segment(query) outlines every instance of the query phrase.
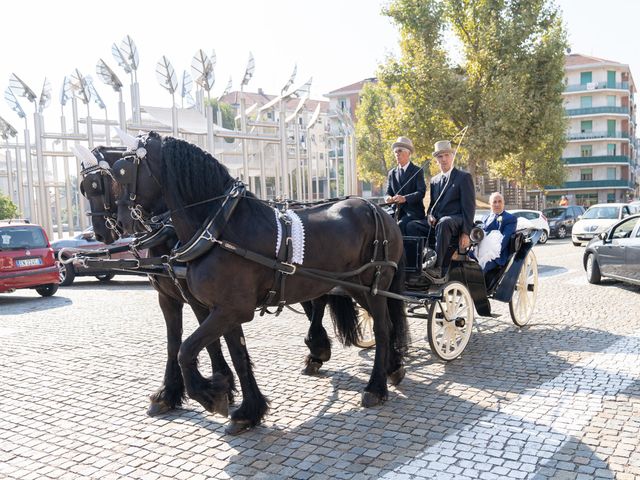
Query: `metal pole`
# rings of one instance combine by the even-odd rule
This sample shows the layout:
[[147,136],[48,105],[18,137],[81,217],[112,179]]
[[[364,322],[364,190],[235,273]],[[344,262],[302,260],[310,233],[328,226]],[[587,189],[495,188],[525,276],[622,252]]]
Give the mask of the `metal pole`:
[[[215,149],[214,130],[213,111],[213,107],[210,103],[206,105],[206,114],[205,116],[207,120],[207,142],[208,150],[211,154],[215,156]],[[219,104],[218,109],[219,111]]]
[[287,143],[285,115],[286,117],[284,101],[280,99],[280,113],[279,117],[281,146],[281,152],[280,165],[281,173],[280,171],[282,187],[281,195],[284,199],[288,199],[290,195],[289,182],[289,178],[287,162],[288,158]]
[[55,212],[56,216],[57,230],[58,238],[61,238],[63,234],[61,212],[60,205],[58,188],[57,184],[58,176],[57,160],[54,158],[52,161],[52,167],[54,183],[53,188],[54,196]]
[[[243,169],[243,181],[248,183],[249,179],[248,162],[247,140],[243,139],[242,142]],[[240,101],[241,126],[241,130],[243,133],[247,133],[247,127],[245,107],[246,107],[243,92],[241,92]]]
[[119,116],[119,124],[121,129],[126,132],[127,131],[126,116],[125,104],[124,104],[122,91],[120,89],[119,94],[118,108]]
[[176,139],[178,136],[178,116],[177,107],[176,107],[174,102],[173,101],[173,94],[172,97],[172,106],[171,110],[172,122],[172,134]]
[[27,203],[29,207],[29,216],[32,221],[35,217],[38,222],[34,201],[33,168],[31,160],[31,151],[30,136],[26,118],[25,121],[24,140],[25,146],[25,158],[27,169]]
[[16,192],[14,192],[12,168],[11,156],[11,152],[9,150],[5,150],[5,157],[7,172],[8,195],[12,202],[16,202]]
[[[65,183],[65,194],[67,214],[66,216],[69,232],[70,235],[74,235],[73,206],[72,199],[72,191],[70,174],[69,163],[69,158],[67,157],[63,159],[63,168]],[[62,133],[66,133],[66,120],[63,114],[61,117],[61,129]],[[68,147],[66,138],[62,138],[62,151],[68,151]]]
[[311,143],[310,134],[310,130],[308,127],[306,130],[305,142],[306,152],[307,176],[307,194],[308,192],[307,201],[313,201],[313,183],[312,172],[313,174],[312,166]]
[[344,174],[343,178],[344,186],[344,195],[351,195],[351,187],[350,189],[351,181],[350,163],[349,159],[350,147],[347,134],[343,138],[343,170]]
[[296,116],[293,121],[294,121],[295,154],[296,168],[296,199],[301,201],[304,200],[304,184],[302,174],[302,164],[300,152],[300,144],[299,129],[298,116]]
[[[24,191],[23,166],[22,164],[20,150],[16,144],[15,154],[16,152],[16,173],[17,191],[18,205],[20,212],[22,216],[26,216],[25,207]],[[17,143],[17,137],[16,140]]]
[[52,236],[52,230],[50,206],[50,199],[45,184],[45,162],[43,156],[42,140],[41,136],[42,128],[42,117],[37,111],[34,115],[35,138],[36,158],[36,165],[38,184],[38,209],[39,223],[45,230],[49,236]]

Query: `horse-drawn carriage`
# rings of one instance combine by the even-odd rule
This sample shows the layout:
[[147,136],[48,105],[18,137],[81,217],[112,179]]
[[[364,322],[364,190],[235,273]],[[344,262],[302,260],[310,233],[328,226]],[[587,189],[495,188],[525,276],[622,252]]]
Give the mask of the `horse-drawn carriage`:
[[[512,319],[520,327],[530,320],[537,291],[537,267],[532,248],[540,234],[519,232],[512,238],[509,262],[489,279],[485,279],[478,264],[466,255],[452,260],[446,283],[418,287],[405,282],[405,273],[421,269],[423,248],[419,239],[403,238],[394,220],[379,207],[359,198],[338,199],[297,209],[284,208],[285,213],[256,198],[215,159],[192,144],[152,133],[142,137],[122,136],[126,148],[109,151],[77,152],[84,160],[82,190],[89,200],[95,232],[107,242],[121,233],[143,233],[136,245],[151,249],[149,257],[136,260],[98,259],[95,252],[83,260],[118,269],[133,269],[149,273],[158,292],[167,327],[170,346],[164,385],[152,398],[149,414],[161,413],[179,405],[185,392],[211,412],[226,414],[234,389],[233,376],[221,353],[219,339],[224,336],[243,390],[243,404],[233,413],[229,432],[236,433],[260,423],[268,408],[253,375],[241,324],[253,318],[256,307],[264,313],[269,306],[281,310],[285,304],[304,302],[312,325],[306,340],[311,351],[307,367],[329,358],[323,353],[314,357],[314,341],[325,329],[312,326],[322,318],[327,294],[332,297],[338,286],[349,301],[340,307],[346,319],[341,338],[345,344],[363,344],[356,315],[345,314],[355,301],[368,313],[376,347],[373,371],[361,399],[366,408],[386,401],[388,384],[395,385],[403,380],[408,333],[407,314],[426,317],[429,342],[436,356],[448,361],[461,355],[469,340],[475,314],[491,315],[489,298],[509,302]],[[174,333],[181,330],[181,315],[174,319],[177,307],[166,306],[172,302],[190,303],[201,325],[183,342]],[[197,356],[205,346],[210,354],[214,375],[211,381],[202,377],[197,368]],[[181,241],[179,248],[169,242],[172,234]]]

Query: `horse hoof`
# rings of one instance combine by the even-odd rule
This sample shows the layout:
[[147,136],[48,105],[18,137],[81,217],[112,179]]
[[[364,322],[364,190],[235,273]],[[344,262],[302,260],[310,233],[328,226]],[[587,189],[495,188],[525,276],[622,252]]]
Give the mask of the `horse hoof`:
[[217,413],[224,417],[228,417],[229,411],[229,400],[227,394],[219,395],[215,397],[210,406],[207,410],[212,413]]
[[225,432],[230,435],[236,435],[242,433],[251,429],[252,428],[251,423],[247,420],[231,420],[230,424],[225,428]]
[[149,406],[147,411],[147,415],[152,417],[164,414],[170,411],[171,407],[167,403],[163,402],[152,402]]
[[312,376],[318,374],[320,369],[322,365],[322,362],[314,361],[309,361],[306,366],[303,370],[303,374]]
[[384,398],[378,395],[371,392],[365,391],[362,395],[361,405],[365,408],[369,408],[374,407],[380,405],[384,402]]
[[405,368],[402,366],[397,369],[397,370],[393,372],[388,375],[388,379],[391,385],[395,386],[400,384],[403,379],[404,379],[406,372]]

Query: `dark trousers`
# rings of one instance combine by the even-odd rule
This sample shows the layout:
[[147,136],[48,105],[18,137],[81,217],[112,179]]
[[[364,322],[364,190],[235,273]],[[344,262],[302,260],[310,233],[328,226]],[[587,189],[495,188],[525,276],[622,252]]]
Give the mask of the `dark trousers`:
[[448,266],[450,258],[450,249],[453,239],[459,237],[462,227],[463,221],[462,216],[445,216],[440,219],[434,228],[429,225],[426,219],[417,221],[412,221],[407,225],[406,230],[408,236],[423,236],[428,238],[430,246],[435,242],[434,250],[436,251],[437,257],[435,267],[440,269],[444,266]]
[[409,223],[417,221],[419,221],[418,218],[410,213],[403,213],[397,221],[399,227],[401,231],[403,236],[405,236],[409,235],[406,230]]

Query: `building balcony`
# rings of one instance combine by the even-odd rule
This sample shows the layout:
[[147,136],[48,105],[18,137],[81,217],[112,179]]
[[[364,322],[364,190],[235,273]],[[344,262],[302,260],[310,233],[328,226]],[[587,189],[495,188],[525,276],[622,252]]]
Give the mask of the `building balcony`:
[[625,106],[602,106],[600,107],[589,107],[585,108],[565,109],[565,111],[567,116],[582,116],[587,115],[610,114],[620,114],[629,115],[629,107]]
[[575,133],[569,132],[567,134],[567,140],[571,141],[574,140],[580,140],[603,139],[613,139],[617,138],[628,139],[629,137],[629,133],[620,131],[592,131],[588,132]]
[[603,156],[579,157],[565,157],[562,159],[565,165],[592,164],[604,163],[623,164],[630,164],[628,155],[605,155]]
[[621,188],[634,188],[634,183],[627,180],[593,180],[591,181],[570,181],[566,182],[561,186],[550,186],[544,188],[548,191],[559,190],[567,190],[590,189]]
[[611,82],[603,81],[601,82],[593,82],[585,84],[566,85],[564,92],[567,93],[600,90],[608,89],[611,90],[629,90],[629,82]]

